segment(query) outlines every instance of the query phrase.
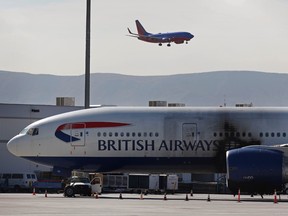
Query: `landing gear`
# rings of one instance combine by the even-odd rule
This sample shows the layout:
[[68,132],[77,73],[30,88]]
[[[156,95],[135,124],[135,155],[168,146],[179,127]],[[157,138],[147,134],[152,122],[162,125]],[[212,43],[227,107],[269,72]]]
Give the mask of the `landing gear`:
[[162,43],[159,43],[159,46],[162,46]]
[[184,42],[187,44],[188,44],[188,41]]
[[169,43],[166,45],[169,47],[172,45]]

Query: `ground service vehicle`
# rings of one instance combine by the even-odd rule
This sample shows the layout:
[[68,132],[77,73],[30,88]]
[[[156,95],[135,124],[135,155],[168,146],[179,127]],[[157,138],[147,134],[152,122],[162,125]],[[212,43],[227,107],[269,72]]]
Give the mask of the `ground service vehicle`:
[[17,192],[31,190],[32,190],[33,183],[37,181],[37,177],[35,173],[0,173],[0,190],[3,191],[12,191]]
[[72,197],[76,194],[87,196],[91,196],[91,186],[89,178],[73,176],[74,177],[69,178],[66,185],[64,189],[64,196],[67,197]]

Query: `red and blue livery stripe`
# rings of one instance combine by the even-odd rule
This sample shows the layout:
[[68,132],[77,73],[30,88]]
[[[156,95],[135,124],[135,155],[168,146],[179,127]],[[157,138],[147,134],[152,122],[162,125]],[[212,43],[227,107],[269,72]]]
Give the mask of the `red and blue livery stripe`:
[[111,122],[78,122],[74,123],[66,123],[61,125],[56,129],[55,134],[56,137],[61,140],[68,143],[68,142],[72,142],[80,140],[80,139],[69,134],[63,132],[64,130],[68,130],[69,132],[74,129],[84,129],[101,128],[105,128],[120,127],[127,126],[131,125],[129,123]]

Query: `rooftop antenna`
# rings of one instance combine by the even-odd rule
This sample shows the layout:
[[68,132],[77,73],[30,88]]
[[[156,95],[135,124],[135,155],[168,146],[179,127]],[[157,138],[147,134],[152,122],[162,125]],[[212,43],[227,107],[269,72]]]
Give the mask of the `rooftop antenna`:
[[90,106],[90,23],[91,5],[91,0],[87,0],[86,20],[86,46],[85,65],[85,109],[89,108]]

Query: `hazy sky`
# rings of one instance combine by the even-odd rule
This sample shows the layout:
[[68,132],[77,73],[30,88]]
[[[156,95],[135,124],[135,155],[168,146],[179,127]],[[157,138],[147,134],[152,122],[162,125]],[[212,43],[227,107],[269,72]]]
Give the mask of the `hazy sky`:
[[[108,72],[135,75],[163,75],[220,70],[254,70],[272,72],[288,72],[288,0],[180,0],[176,1],[168,0],[92,0],[91,22],[91,72]],[[85,32],[86,0],[0,0],[0,70],[4,70],[42,74],[42,73],[60,75],[79,75],[84,74],[85,54]],[[171,47],[164,46],[160,47],[156,44],[148,43],[127,36],[127,27],[136,32],[135,19],[139,19],[147,30],[152,33],[175,31],[188,31],[195,35],[188,45],[184,44],[177,45],[173,43]]]

